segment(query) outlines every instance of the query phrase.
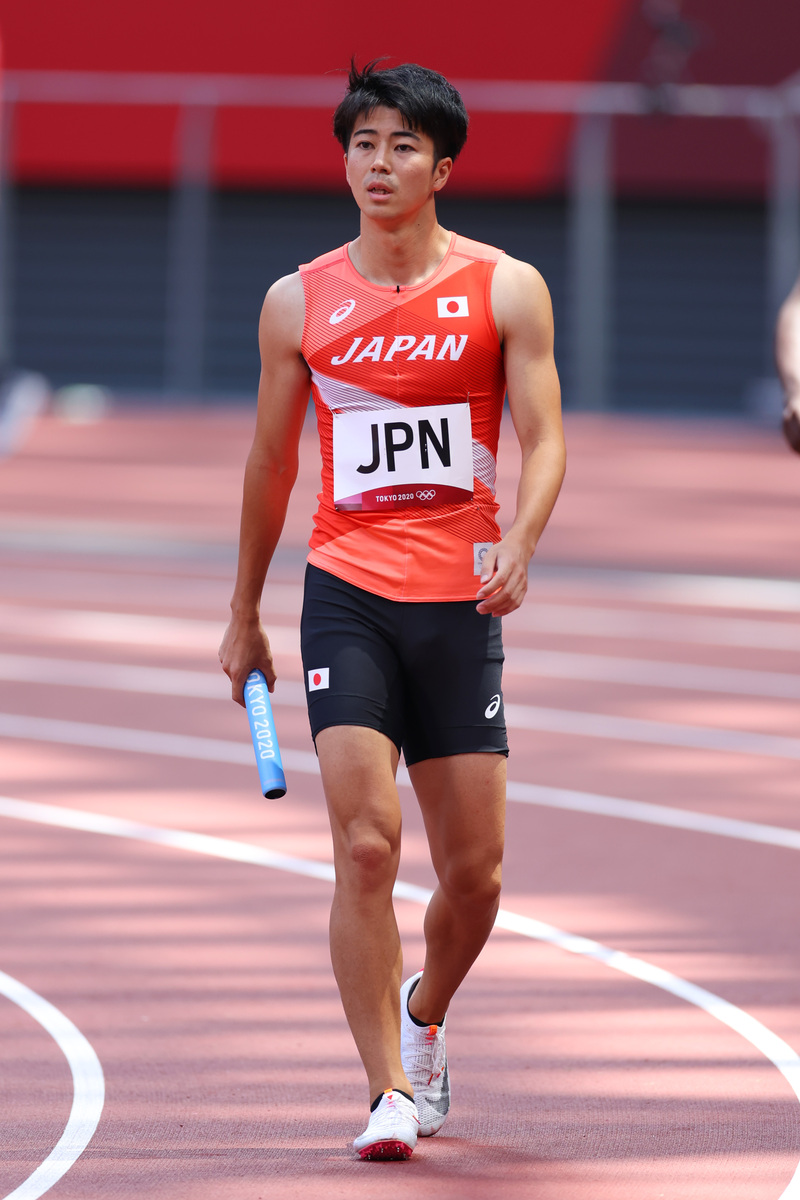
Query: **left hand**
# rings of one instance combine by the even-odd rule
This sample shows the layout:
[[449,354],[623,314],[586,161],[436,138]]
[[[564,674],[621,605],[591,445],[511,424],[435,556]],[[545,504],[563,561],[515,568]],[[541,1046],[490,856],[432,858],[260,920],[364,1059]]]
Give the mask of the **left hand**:
[[516,610],[522,603],[526,595],[528,583],[527,572],[530,556],[510,534],[487,551],[483,560],[481,575],[481,586],[477,594],[477,611],[482,614],[504,616]]

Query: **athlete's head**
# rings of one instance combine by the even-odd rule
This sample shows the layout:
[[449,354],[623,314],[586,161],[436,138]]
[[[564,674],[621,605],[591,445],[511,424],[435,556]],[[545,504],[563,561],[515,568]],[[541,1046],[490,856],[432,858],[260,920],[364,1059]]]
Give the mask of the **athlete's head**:
[[414,64],[403,64],[392,69],[376,70],[378,60],[369,63],[360,71],[352,60],[348,81],[348,91],[334,113],[333,132],[347,155],[352,134],[360,117],[369,115],[376,108],[383,107],[399,111],[409,129],[427,135],[433,142],[436,162],[446,157],[455,160],[467,139],[468,116],[460,94],[441,74]]

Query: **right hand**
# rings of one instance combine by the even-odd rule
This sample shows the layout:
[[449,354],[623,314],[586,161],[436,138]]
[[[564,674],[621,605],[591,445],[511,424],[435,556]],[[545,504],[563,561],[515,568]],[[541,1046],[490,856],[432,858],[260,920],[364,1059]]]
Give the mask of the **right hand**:
[[244,707],[244,684],[250,672],[258,668],[264,673],[269,691],[273,692],[277,677],[268,638],[260,619],[248,620],[233,618],[227,628],[219,648],[218,656],[223,669],[232,682],[232,700]]

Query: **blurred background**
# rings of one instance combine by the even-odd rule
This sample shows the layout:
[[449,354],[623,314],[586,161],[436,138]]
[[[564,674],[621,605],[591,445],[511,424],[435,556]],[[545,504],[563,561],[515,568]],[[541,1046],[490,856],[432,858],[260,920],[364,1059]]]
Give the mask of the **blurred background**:
[[798,269],[800,239],[800,8],[783,0],[563,0],[557,5],[508,0],[494,21],[482,2],[371,8],[368,13],[312,0],[292,5],[237,0],[69,0],[0,0],[3,78],[0,220],[0,352],[6,367],[38,372],[58,388],[88,384],[125,400],[152,403],[239,401],[254,394],[258,373],[256,325],[263,294],[274,279],[356,234],[358,221],[329,124],[350,57],[418,61],[443,72],[461,87],[472,117],[470,138],[441,206],[441,222],[538,265],[552,290],[557,324],[557,356],[568,408],[778,420],[780,401],[772,358],[774,316]]

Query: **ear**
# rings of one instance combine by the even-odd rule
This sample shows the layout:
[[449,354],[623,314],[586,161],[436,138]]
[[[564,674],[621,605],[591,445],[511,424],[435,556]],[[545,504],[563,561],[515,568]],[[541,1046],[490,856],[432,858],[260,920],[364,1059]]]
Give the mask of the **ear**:
[[438,191],[442,189],[448,181],[453,165],[453,160],[448,157],[439,160],[434,169],[433,190]]
[[345,169],[345,174],[348,185],[350,185],[349,172],[348,165],[348,156],[346,152],[343,156],[343,160]]

